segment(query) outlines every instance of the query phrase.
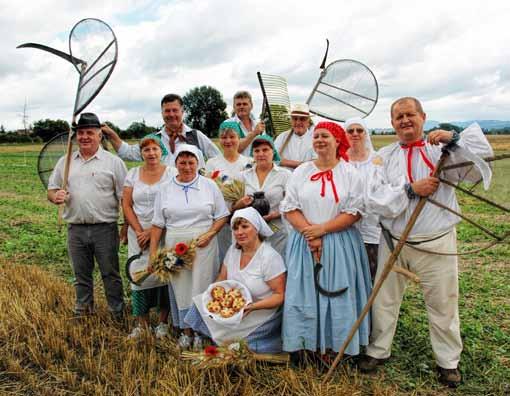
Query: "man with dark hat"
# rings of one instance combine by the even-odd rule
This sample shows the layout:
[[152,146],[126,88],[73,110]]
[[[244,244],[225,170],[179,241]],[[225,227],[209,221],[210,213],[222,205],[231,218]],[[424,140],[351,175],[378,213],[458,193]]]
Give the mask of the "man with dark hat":
[[103,149],[100,144],[102,136],[101,125],[97,116],[92,113],[83,113],[75,127],[79,149],[71,154],[67,189],[62,189],[64,176],[65,156],[59,160],[49,179],[47,199],[56,205],[64,204],[63,218],[68,224],[68,249],[75,277],[76,300],[75,313],[79,315],[93,313],[94,304],[93,293],[93,280],[94,258],[96,259],[103,280],[105,293],[109,308],[115,318],[121,318],[124,306],[122,282],[120,277],[118,255],[119,239],[117,224],[123,184],[127,171],[125,164],[120,158]]

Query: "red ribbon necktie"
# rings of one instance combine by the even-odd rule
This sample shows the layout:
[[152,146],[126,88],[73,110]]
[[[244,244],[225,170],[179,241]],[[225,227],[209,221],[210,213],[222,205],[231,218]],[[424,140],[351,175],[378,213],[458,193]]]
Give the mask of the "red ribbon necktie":
[[312,181],[316,181],[320,179],[322,183],[320,196],[324,197],[325,195],[326,181],[329,181],[331,185],[335,199],[336,204],[337,203],[339,202],[339,198],[336,190],[336,186],[333,177],[333,173],[331,169],[329,170],[323,171],[312,175],[310,179]]
[[408,149],[407,158],[407,171],[410,184],[414,182],[412,175],[412,164],[413,148],[418,146],[421,157],[427,166],[431,171],[429,175],[432,175],[435,169],[434,165],[429,159],[426,155],[423,149],[426,143],[423,140],[409,144],[402,144],[401,147],[403,149]]

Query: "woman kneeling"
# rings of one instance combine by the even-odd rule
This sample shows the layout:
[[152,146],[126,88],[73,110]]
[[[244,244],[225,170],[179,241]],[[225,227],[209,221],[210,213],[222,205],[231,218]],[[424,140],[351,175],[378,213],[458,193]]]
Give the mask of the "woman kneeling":
[[194,297],[195,305],[185,318],[186,322],[197,331],[207,335],[217,344],[244,339],[252,351],[260,353],[276,353],[281,352],[281,321],[282,313],[280,308],[284,300],[286,276],[286,270],[282,257],[264,239],[272,235],[272,231],[264,220],[255,209],[249,207],[235,212],[231,221],[235,241],[229,249],[226,255],[218,277],[216,281],[232,280],[242,283],[249,291],[253,301],[244,308],[244,315],[239,325],[233,328],[225,326],[211,318],[201,302],[202,295]]

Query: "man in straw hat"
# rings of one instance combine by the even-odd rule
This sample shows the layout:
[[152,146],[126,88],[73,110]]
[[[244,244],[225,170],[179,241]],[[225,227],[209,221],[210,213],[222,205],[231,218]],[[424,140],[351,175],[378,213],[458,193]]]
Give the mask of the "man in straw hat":
[[76,303],[74,312],[78,315],[94,313],[93,280],[94,258],[97,262],[102,278],[108,306],[114,318],[122,319],[124,306],[122,282],[120,277],[118,256],[119,238],[117,223],[124,182],[127,172],[126,166],[120,158],[103,149],[100,144],[102,136],[101,125],[97,116],[92,113],[82,113],[76,126],[76,138],[79,149],[71,154],[71,158],[67,188],[62,190],[64,174],[65,156],[59,160],[49,179],[47,196],[49,201],[57,205],[65,204],[63,218],[68,224],[68,249],[75,277]]
[[[491,147],[477,124],[473,124],[461,133],[439,130],[430,132],[425,141],[423,129],[426,117],[421,104],[416,98],[405,97],[397,100],[391,105],[391,121],[399,141],[383,148],[378,153],[379,157],[373,161],[376,165],[367,193],[367,211],[379,214],[383,230],[387,237],[379,244],[378,267],[375,282],[379,280],[391,251],[403,232],[420,197],[429,197],[452,209],[459,211],[454,188],[439,182],[439,178],[431,176],[441,155],[443,145],[451,143],[449,162],[455,163],[492,155]],[[456,255],[440,255],[446,253],[456,252],[456,234],[455,225],[460,221],[459,217],[429,202],[419,215],[395,264],[415,273],[420,279],[428,315],[430,336],[440,382],[450,387],[457,387],[462,379],[458,366],[462,349],[458,304],[458,264]],[[365,372],[372,371],[389,358],[407,278],[392,270],[382,285],[372,307],[372,332],[365,358],[359,362],[360,369]],[[444,172],[441,176],[453,182],[462,181],[477,182],[484,173],[485,164],[482,160],[479,167],[457,168]],[[415,247],[426,251],[417,251]]]
[[307,104],[300,104],[296,103],[291,106],[291,111],[290,115],[291,121],[291,129],[280,134],[275,141],[275,146],[281,157],[280,166],[285,167],[292,171],[294,169],[299,166],[302,162],[311,160],[314,155],[312,147],[312,136],[313,132],[311,128],[311,114]]

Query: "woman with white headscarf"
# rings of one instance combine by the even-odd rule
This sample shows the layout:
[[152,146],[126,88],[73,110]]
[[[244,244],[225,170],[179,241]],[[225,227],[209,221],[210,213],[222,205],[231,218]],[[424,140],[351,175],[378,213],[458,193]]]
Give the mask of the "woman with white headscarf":
[[197,240],[196,256],[191,270],[184,269],[172,277],[169,287],[169,293],[172,319],[173,325],[179,327],[182,331],[179,341],[179,346],[183,349],[189,348],[192,342],[197,345],[201,345],[201,339],[197,336],[192,340],[192,331],[184,322],[184,317],[192,305],[192,297],[206,290],[209,285],[217,276],[220,263],[218,257],[218,247],[216,235],[227,221],[229,213],[222,194],[214,181],[198,174],[198,167],[203,160],[201,152],[196,146],[181,143],[176,150],[175,161],[178,174],[168,182],[162,185],[155,199],[150,242],[150,258],[154,257],[159,247],[159,242],[165,230],[165,247],[172,247],[179,242],[187,242],[193,239]]
[[202,295],[193,298],[196,304],[186,317],[185,321],[192,326],[194,330],[211,337],[218,345],[224,342],[244,339],[251,350],[260,353],[280,353],[282,348],[281,337],[281,325],[282,313],[280,308],[283,304],[284,300],[286,276],[286,269],[282,258],[276,250],[263,239],[270,237],[273,233],[258,211],[251,207],[235,211],[231,221],[235,242],[231,246],[226,255],[218,277],[215,281],[232,280],[240,282],[250,291],[253,301],[244,308],[244,316],[239,325],[234,328],[221,326],[208,316],[207,312],[201,303]]
[[[349,158],[349,162],[362,174],[363,180],[367,180],[375,165],[373,162],[377,156],[372,144],[369,132],[367,127],[365,121],[360,118],[350,118],[345,123],[346,134],[350,147],[347,152]],[[367,213],[362,218],[358,225],[361,234],[366,248],[369,261],[371,277],[373,282],[377,269],[377,263],[378,249],[381,232],[379,224],[379,217],[371,213]],[[365,183],[365,187],[368,187],[368,183]]]

